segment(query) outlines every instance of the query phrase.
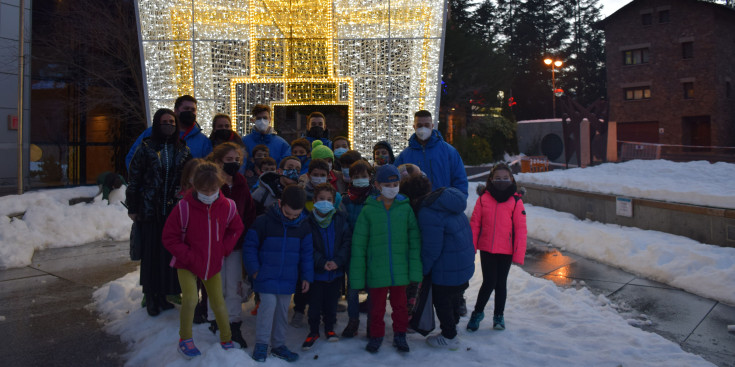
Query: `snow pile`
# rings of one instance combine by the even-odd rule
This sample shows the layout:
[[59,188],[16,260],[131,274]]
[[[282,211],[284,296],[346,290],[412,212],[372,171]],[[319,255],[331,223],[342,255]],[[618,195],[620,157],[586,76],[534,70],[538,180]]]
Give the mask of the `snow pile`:
[[[411,351],[408,355],[401,355],[391,347],[390,314],[386,314],[386,337],[380,351],[374,356],[365,351],[364,316],[358,337],[329,343],[320,338],[311,351],[301,351],[300,346],[308,332],[307,328],[287,328],[287,347],[300,354],[299,365],[340,366],[348,360],[351,367],[399,366],[409,361],[411,365],[435,365],[440,359],[445,365],[484,366],[493,361],[509,366],[594,366],[707,366],[711,365],[700,357],[683,351],[680,346],[656,334],[633,327],[619,315],[604,296],[595,296],[586,289],[561,289],[548,280],[533,277],[514,265],[509,276],[509,294],[505,315],[507,330],[500,332],[491,329],[492,298],[486,309],[486,319],[475,334],[464,329],[469,318],[463,317],[458,326],[461,348],[454,352],[432,349],[418,333],[407,335]],[[137,271],[97,289],[94,294],[94,305],[106,322],[106,331],[119,336],[129,347],[130,352],[126,357],[128,366],[261,366],[250,358],[254,343],[255,317],[245,311],[242,331],[250,348],[225,352],[219,347],[218,338],[207,329],[207,325],[194,325],[194,341],[204,355],[187,362],[177,353],[179,311],[167,311],[152,319],[140,305],[141,293]],[[468,304],[473,305],[482,280],[481,273],[477,270],[466,293]],[[339,313],[337,331],[346,325],[346,313]],[[287,365],[284,361],[269,356],[266,364]],[[247,303],[244,309],[249,310],[253,303]],[[479,270],[479,256],[476,265]]]
[[[69,207],[68,199],[79,197],[91,197],[99,191],[95,186],[69,189],[47,190],[19,195],[8,196],[0,198],[0,206],[4,215],[0,216],[0,269],[30,265],[34,251],[49,248],[74,246],[105,239],[120,240],[128,239],[132,222],[127,215],[127,211],[119,201],[124,198],[125,186],[112,192],[110,196],[111,206],[99,194],[91,204],[81,203]],[[7,214],[26,212],[21,219],[7,217]]]
[[[582,256],[615,266],[640,276],[679,288],[698,295],[735,305],[735,253],[735,249],[700,243],[686,237],[654,231],[577,219],[574,215],[525,204],[529,237],[544,241]],[[464,214],[471,215],[478,197],[475,191],[478,183],[470,183],[468,206]]]
[[578,168],[538,173],[525,173],[516,175],[517,181],[585,191],[689,204],[735,209],[735,187],[732,183],[735,179],[735,164],[720,162],[712,164],[706,161],[684,162],[675,162],[664,160],[636,160],[622,163],[608,163],[586,168]]

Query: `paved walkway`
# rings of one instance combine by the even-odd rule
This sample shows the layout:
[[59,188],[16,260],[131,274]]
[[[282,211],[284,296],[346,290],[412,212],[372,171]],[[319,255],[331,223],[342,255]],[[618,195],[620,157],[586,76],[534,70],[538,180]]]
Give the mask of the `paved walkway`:
[[735,333],[727,332],[727,326],[735,324],[735,308],[711,299],[704,298],[667,285],[651,281],[613,267],[549,246],[539,241],[530,239],[523,269],[535,276],[551,280],[561,287],[586,287],[596,294],[602,294],[616,304],[621,315],[643,330],[654,332],[681,345],[682,349],[694,353],[719,366],[735,367]]
[[[104,332],[95,313],[88,309],[93,291],[99,286],[135,270],[137,263],[128,261],[128,242],[100,242],[87,245],[36,252],[31,266],[0,271],[0,333],[3,337],[0,350],[4,366],[121,366],[124,362],[125,346],[119,339]],[[619,306],[620,313],[644,330],[655,332],[681,345],[683,349],[700,355],[719,366],[735,367],[735,333],[727,333],[726,326],[735,324],[735,308],[645,279],[609,266],[554,248],[535,240],[529,240],[526,262],[522,268],[535,276],[549,279],[563,287],[587,287],[596,294],[603,294]]]

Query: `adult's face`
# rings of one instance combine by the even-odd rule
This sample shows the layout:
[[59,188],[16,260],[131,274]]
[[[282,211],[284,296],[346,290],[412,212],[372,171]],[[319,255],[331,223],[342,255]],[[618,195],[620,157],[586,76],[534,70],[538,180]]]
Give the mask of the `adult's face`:
[[309,129],[313,127],[318,127],[325,128],[325,123],[324,118],[320,117],[312,117],[307,125],[307,129]]
[[417,128],[425,127],[431,129],[433,129],[433,122],[432,117],[415,117],[414,122],[414,129],[419,129]]
[[197,104],[191,101],[182,101],[182,102],[178,108],[174,111],[179,116],[181,112],[186,111],[190,111],[196,115],[197,111]]
[[219,117],[214,121],[213,126],[213,131],[224,130],[231,130],[231,125],[230,120],[225,117]]

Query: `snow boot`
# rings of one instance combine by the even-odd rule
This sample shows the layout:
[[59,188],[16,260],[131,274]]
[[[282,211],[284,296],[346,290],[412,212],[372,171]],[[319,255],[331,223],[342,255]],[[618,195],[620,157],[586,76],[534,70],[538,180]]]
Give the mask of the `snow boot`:
[[471,315],[470,321],[468,323],[466,328],[470,331],[477,331],[479,327],[480,322],[482,321],[484,317],[484,313],[483,312],[479,312],[479,313],[473,311]]
[[146,301],[146,308],[147,312],[150,316],[154,317],[160,314],[160,310],[158,307],[157,302],[155,302],[155,295],[151,293],[149,293],[145,295]]
[[247,344],[243,337],[241,332],[241,328],[242,322],[233,322],[229,324],[231,329],[232,335],[232,341],[238,343],[240,346],[240,348],[247,348]]
[[357,336],[360,322],[359,319],[353,319],[351,318],[342,333],[342,337],[349,338],[351,338]]
[[410,349],[407,343],[406,337],[406,333],[396,333],[394,336],[393,345],[398,351],[403,352],[408,352],[411,350]]
[[368,343],[365,349],[369,352],[372,353],[377,353],[381,345],[382,345],[383,339],[382,337],[377,337],[375,338],[370,338]]

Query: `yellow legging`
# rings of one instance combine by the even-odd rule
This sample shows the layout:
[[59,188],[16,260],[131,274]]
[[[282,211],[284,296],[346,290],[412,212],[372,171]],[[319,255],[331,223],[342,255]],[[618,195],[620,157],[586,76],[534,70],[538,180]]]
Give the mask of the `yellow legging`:
[[[192,338],[192,327],[195,310],[196,305],[198,301],[198,294],[196,284],[197,280],[197,276],[185,269],[178,269],[178,277],[182,293],[182,300],[180,314],[180,339],[187,339]],[[220,272],[206,280],[202,280],[207,292],[210,304],[215,315],[216,321],[220,331],[220,342],[226,342],[231,341],[232,336],[227,311],[222,292],[222,284]]]

